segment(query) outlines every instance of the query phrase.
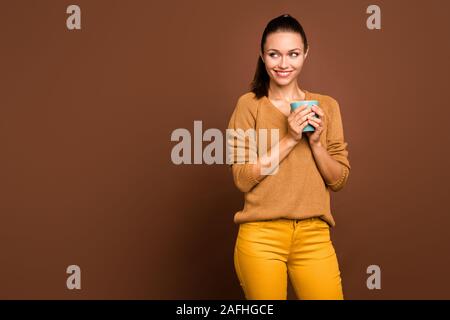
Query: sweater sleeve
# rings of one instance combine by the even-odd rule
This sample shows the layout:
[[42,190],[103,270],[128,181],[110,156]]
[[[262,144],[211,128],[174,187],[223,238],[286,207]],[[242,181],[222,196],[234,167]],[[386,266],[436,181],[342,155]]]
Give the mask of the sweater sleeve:
[[249,191],[260,182],[254,171],[254,167],[257,161],[256,122],[257,102],[248,94],[239,97],[236,106],[229,121],[227,132],[227,163],[231,168],[233,175],[233,180],[237,188],[244,193]]
[[331,157],[332,157],[341,164],[342,169],[342,173],[340,178],[336,181],[332,183],[327,183],[327,185],[332,191],[336,192],[342,189],[345,185],[348,179],[350,172],[351,167],[348,158],[348,152],[347,148],[348,144],[344,138],[343,126],[340,109],[338,102],[334,99],[330,97],[331,101],[331,119],[327,133],[327,150]]

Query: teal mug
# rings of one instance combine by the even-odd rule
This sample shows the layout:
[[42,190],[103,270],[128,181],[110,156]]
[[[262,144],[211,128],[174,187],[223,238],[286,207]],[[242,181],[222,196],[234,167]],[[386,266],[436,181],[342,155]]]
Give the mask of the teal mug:
[[[312,109],[310,108],[314,105],[319,106],[319,102],[316,100],[297,100],[299,101],[290,102],[291,112],[298,108],[300,106],[306,105],[307,109]],[[311,132],[315,131],[315,129],[312,125],[308,124],[307,125],[303,130],[302,132]],[[314,117],[319,118],[317,114],[315,112]]]

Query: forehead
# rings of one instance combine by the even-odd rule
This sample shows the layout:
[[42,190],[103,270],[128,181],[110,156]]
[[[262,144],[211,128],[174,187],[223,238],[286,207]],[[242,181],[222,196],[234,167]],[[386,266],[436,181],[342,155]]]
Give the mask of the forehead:
[[303,42],[300,34],[293,32],[276,32],[268,35],[264,46],[266,50],[273,49],[281,51],[287,51],[291,50],[295,48],[299,48],[303,50]]

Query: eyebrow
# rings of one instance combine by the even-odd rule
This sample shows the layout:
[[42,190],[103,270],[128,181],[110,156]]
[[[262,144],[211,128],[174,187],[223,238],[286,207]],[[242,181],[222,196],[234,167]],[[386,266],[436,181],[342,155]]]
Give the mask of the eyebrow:
[[[275,49],[269,49],[266,51],[272,51],[281,52],[279,50]],[[299,48],[294,48],[296,49],[292,49],[287,52],[289,52],[297,50],[301,50],[300,51],[302,50]]]

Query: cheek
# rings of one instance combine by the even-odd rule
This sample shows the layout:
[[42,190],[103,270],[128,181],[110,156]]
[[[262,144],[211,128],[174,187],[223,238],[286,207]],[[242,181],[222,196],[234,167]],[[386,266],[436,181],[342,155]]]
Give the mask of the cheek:
[[[304,59],[291,59],[293,60],[288,60],[287,64],[291,66],[296,69],[301,69],[301,68],[303,65]],[[273,59],[267,58],[265,60],[265,65],[268,70],[272,69],[278,66],[281,62]]]
[[271,59],[267,59],[266,58],[265,63],[267,69],[271,69],[275,67],[276,65],[277,67],[277,62]]
[[297,60],[292,62],[292,64],[296,69],[300,69],[303,65],[304,60],[303,59],[299,59]]

